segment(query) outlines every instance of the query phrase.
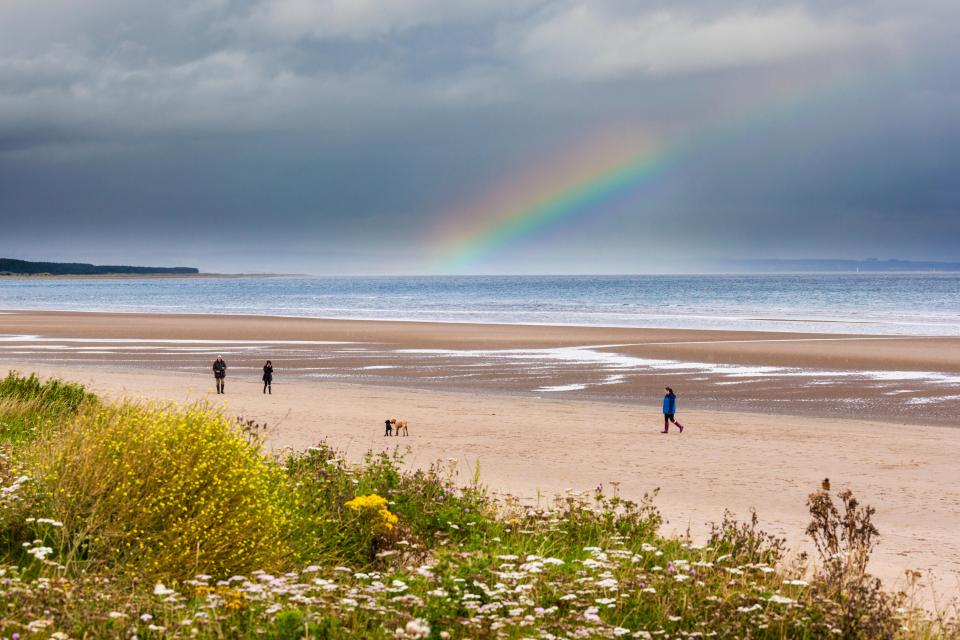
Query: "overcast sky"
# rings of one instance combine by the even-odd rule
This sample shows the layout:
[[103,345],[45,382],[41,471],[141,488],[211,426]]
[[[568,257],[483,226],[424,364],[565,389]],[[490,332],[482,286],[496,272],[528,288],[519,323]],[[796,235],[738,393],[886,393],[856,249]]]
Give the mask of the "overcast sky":
[[475,273],[695,271],[720,258],[819,257],[960,260],[960,4],[954,0],[663,1],[509,0],[3,0],[0,4],[0,257],[193,266],[212,271],[343,273],[419,273],[448,270],[437,259],[439,230],[484,195],[519,181],[598,134],[631,130],[667,149],[678,140],[694,140],[693,148],[654,179],[637,185],[608,207],[595,207],[448,269]]

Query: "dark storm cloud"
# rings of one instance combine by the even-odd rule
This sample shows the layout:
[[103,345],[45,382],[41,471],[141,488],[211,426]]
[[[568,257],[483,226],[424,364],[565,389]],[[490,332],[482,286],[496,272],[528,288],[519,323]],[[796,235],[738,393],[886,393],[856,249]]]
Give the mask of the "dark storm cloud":
[[126,1],[9,0],[0,6],[0,254],[19,257],[103,261],[191,262],[210,270],[349,272],[408,272],[426,269],[437,218],[593,131],[621,122],[667,138],[697,129],[722,111],[749,112],[783,87],[817,85],[820,76],[852,77],[851,90],[705,147],[619,207],[557,226],[472,268],[493,271],[629,271],[676,268],[675,244],[685,247],[684,265],[758,252],[764,256],[886,256],[939,259],[960,258],[960,194],[957,189],[960,92],[953,63],[960,51],[953,33],[960,11],[954,2],[701,1],[623,1],[271,0]]

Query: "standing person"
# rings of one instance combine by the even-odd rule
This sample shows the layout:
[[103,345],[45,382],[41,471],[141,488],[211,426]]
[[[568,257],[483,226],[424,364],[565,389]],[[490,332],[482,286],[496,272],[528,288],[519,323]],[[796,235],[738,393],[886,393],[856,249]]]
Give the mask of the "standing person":
[[272,395],[272,389],[273,367],[272,362],[268,359],[263,368],[263,373],[262,380],[264,384],[263,393],[266,394],[268,393]]
[[662,407],[664,418],[664,429],[661,433],[668,433],[669,427],[669,423],[672,422],[679,428],[681,434],[684,428],[683,425],[676,421],[675,417],[676,411],[676,401],[677,397],[672,388],[665,386],[665,394]]
[[224,386],[227,366],[222,357],[218,355],[213,364],[213,370],[218,394],[224,394]]

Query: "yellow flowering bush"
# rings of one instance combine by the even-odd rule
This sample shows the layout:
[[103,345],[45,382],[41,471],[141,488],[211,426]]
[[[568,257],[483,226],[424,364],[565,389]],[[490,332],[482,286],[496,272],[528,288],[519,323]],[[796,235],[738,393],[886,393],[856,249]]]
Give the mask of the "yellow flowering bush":
[[47,491],[50,512],[63,522],[61,548],[64,562],[108,560],[143,574],[185,578],[201,573],[225,576],[280,565],[289,552],[284,542],[290,519],[285,507],[286,490],[283,470],[265,458],[258,446],[247,441],[221,413],[205,406],[148,405],[122,404],[84,414],[41,447],[38,466]]
[[345,506],[369,518],[373,523],[373,528],[378,532],[386,532],[392,530],[398,521],[398,517],[387,509],[388,500],[376,494],[369,494],[371,495],[359,496],[345,503]]

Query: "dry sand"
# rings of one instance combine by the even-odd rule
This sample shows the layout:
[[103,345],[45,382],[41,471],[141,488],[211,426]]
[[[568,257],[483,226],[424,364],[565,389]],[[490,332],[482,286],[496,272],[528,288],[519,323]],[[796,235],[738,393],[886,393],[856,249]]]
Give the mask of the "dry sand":
[[[805,498],[827,476],[837,488],[851,487],[863,501],[876,506],[881,538],[872,569],[889,584],[902,585],[906,568],[930,573],[924,581],[942,595],[960,592],[960,430],[947,427],[921,426],[906,428],[886,423],[692,410],[682,415],[687,431],[662,436],[656,407],[640,410],[633,405],[387,388],[305,381],[277,382],[272,395],[263,395],[258,382],[229,379],[226,396],[212,394],[212,379],[196,374],[170,375],[137,371],[109,371],[20,363],[20,368],[77,380],[110,397],[205,400],[223,404],[228,412],[268,423],[270,446],[303,449],[324,439],[357,461],[366,452],[409,447],[407,463],[422,467],[436,461],[456,460],[466,481],[478,463],[483,484],[534,501],[570,489],[585,490],[617,483],[623,496],[636,498],[659,487],[657,503],[674,531],[690,530],[702,541],[709,521],[718,521],[726,508],[746,519],[755,508],[766,530],[786,536],[794,549],[804,548]],[[393,415],[410,420],[409,438],[383,438],[382,420]],[[927,589],[920,598],[932,606],[935,593]]]

